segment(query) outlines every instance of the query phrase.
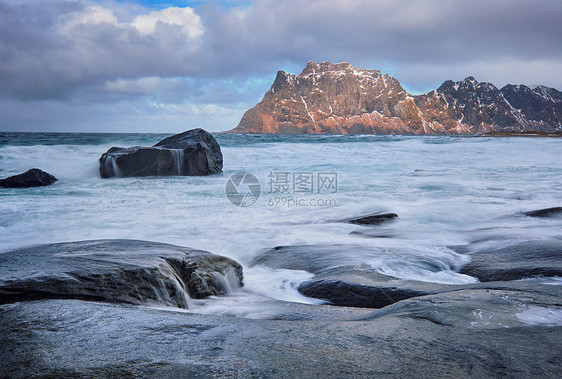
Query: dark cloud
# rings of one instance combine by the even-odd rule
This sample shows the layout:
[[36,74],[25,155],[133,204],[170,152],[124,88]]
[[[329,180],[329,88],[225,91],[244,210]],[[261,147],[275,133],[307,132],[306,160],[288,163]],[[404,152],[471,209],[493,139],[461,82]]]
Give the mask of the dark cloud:
[[279,68],[297,72],[309,61],[348,61],[361,68],[380,69],[393,75],[401,68],[397,76],[408,89],[418,92],[434,88],[446,79],[461,79],[468,75],[500,85],[514,83],[543,84],[562,89],[562,50],[560,46],[562,2],[545,0],[448,1],[440,0],[315,0],[191,2],[192,8],[165,8],[164,1],[155,9],[127,2],[75,0],[54,0],[47,2],[36,0],[12,1],[0,0],[0,100],[16,108],[27,102],[49,101],[45,112],[55,109],[57,104],[119,104],[120,111],[153,114],[154,109],[147,104],[185,105],[184,111],[198,112],[191,102],[241,112],[259,100]]

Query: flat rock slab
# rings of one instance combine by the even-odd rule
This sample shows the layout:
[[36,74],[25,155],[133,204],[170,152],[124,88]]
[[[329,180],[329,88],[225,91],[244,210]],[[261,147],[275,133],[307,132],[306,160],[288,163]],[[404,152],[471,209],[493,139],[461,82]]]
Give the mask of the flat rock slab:
[[53,184],[58,180],[54,176],[39,169],[33,168],[21,174],[9,177],[4,179],[0,179],[0,187],[7,188],[26,188],[43,186],[47,186]]
[[96,240],[45,245],[0,253],[0,303],[8,303],[20,301],[42,299],[82,299],[135,304],[152,304],[188,308],[189,298],[198,298],[225,293],[229,285],[242,286],[242,267],[233,260],[204,251],[154,242],[131,240]]
[[[504,281],[515,280],[540,276],[562,276],[562,240],[554,239],[549,240],[529,241],[497,249],[485,249],[471,253],[472,261],[462,268],[460,272],[475,277],[484,282],[497,281]],[[464,248],[458,247],[457,251],[462,252]]]
[[538,282],[530,283],[505,282],[498,285],[487,286],[483,285],[477,286],[482,288],[468,288],[402,301],[376,311],[359,319],[364,320],[372,320],[390,315],[401,317],[412,317],[427,320],[439,325],[456,327],[461,326],[466,327],[470,325],[476,329],[490,329],[519,327],[523,325],[562,326],[562,306],[559,301],[562,291],[560,287]]
[[[407,300],[352,320],[312,320],[308,321],[258,320],[167,311],[135,306],[68,300],[42,300],[0,305],[0,354],[3,358],[0,376],[15,377],[30,377],[40,375],[55,377],[186,377],[195,378],[218,377],[292,378],[421,377],[443,378],[454,377],[560,377],[561,327],[547,318],[534,324],[528,314],[550,311],[555,315],[561,310],[550,303],[558,301],[558,296],[549,295],[537,296],[541,289],[537,287],[536,292],[497,290],[473,290],[428,296]],[[309,306],[323,312],[324,306]]]
[[102,178],[117,177],[146,176],[200,176],[218,173],[222,171],[223,163],[223,157],[219,144],[211,134],[201,129],[193,129],[167,138],[151,147],[141,147],[137,146],[128,148],[112,147],[99,158],[99,170]]

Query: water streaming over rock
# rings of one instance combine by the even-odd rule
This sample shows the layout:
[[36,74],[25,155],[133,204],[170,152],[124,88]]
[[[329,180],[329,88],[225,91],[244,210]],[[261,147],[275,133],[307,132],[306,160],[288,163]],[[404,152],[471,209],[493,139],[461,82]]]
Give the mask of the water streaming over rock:
[[183,175],[184,173],[183,165],[184,163],[184,150],[182,149],[169,149],[175,163],[175,167],[177,172],[177,175]]

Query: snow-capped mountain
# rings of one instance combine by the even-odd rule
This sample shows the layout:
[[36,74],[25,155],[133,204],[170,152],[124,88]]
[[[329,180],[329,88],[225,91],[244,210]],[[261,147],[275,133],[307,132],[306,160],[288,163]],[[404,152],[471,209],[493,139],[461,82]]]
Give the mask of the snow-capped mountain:
[[370,134],[413,134],[417,135],[454,134],[481,134],[491,132],[527,132],[531,131],[554,133],[562,132],[562,93],[556,89],[540,86],[533,88],[522,85],[508,85],[500,89],[490,83],[478,82],[471,76],[460,82],[446,81],[437,89],[422,95],[413,96],[407,93],[396,79],[377,70],[358,70],[348,63],[333,64],[328,62],[319,63],[309,62],[299,76],[279,71],[273,84],[260,103],[245,113],[239,124],[232,132],[247,133]]

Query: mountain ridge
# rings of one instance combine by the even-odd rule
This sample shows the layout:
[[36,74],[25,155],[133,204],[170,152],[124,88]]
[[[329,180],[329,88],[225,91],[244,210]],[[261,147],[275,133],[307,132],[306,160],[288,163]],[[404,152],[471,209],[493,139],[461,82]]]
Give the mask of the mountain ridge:
[[417,135],[474,135],[499,132],[504,133],[531,132],[562,133],[562,93],[556,89],[543,86],[533,88],[523,85],[507,85],[499,89],[491,83],[477,81],[472,75],[461,81],[446,80],[439,88],[420,95],[411,95],[403,88],[398,80],[377,70],[357,69],[347,62],[339,63],[322,62],[317,63],[310,61],[298,76],[279,70],[271,87],[257,105],[245,112],[238,126],[229,132],[236,133],[315,134],[394,134]]

